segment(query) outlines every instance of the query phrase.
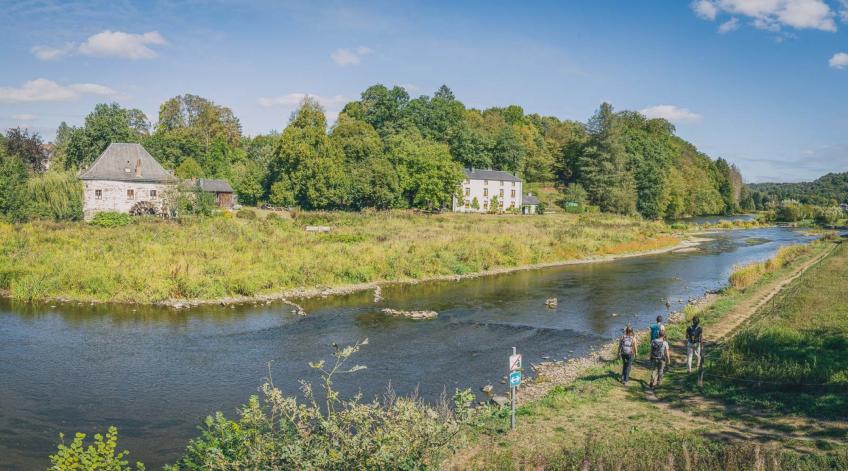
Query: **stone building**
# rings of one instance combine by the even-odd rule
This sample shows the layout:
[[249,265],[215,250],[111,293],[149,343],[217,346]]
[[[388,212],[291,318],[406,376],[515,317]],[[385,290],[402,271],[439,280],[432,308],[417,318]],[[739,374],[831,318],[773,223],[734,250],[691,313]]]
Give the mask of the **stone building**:
[[496,211],[518,210],[522,208],[522,194],[523,181],[509,172],[493,170],[469,169],[464,169],[465,179],[461,187],[461,195],[453,197],[452,206],[453,211],[460,212],[487,212],[491,210],[491,205],[496,201]]
[[148,201],[161,208],[167,191],[174,188],[180,180],[162,167],[140,144],[128,143],[112,143],[89,168],[80,174],[84,187],[84,214],[86,220],[90,220],[97,213],[106,211],[129,212],[131,208],[139,202]]

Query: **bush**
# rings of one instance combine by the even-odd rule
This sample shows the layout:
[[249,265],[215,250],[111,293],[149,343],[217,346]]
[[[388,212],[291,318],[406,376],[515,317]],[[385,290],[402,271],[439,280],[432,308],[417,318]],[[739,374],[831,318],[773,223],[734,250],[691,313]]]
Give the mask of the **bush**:
[[[400,398],[389,392],[382,401],[361,402],[358,397],[344,401],[333,388],[334,376],[362,370],[364,366],[345,367],[345,362],[364,345],[366,341],[345,348],[337,347],[330,365],[324,362],[310,363],[311,367],[321,372],[323,392],[320,399],[309,383],[302,382],[303,404],[294,397],[287,397],[270,381],[262,386],[262,401],[255,395],[239,410],[239,419],[229,420],[221,412],[205,420],[200,437],[191,441],[184,456],[168,470],[243,469],[280,470],[297,469],[374,469],[418,470],[436,467],[442,453],[450,443],[463,422],[465,414],[454,414],[444,403],[434,408],[415,398]],[[457,391],[457,402],[467,402],[471,392]]]
[[132,221],[132,217],[128,214],[111,211],[96,213],[90,224],[106,228],[111,228],[129,225]]
[[[64,445],[64,435],[60,433],[60,442],[56,454],[50,456],[51,466],[49,471],[86,471],[90,470],[107,471],[132,471],[133,469],[124,458],[129,454],[126,450],[116,453],[117,447],[117,429],[110,426],[105,438],[100,434],[94,435],[94,443],[86,447],[84,446],[85,434],[81,433],[76,434],[70,446]],[[135,469],[139,471],[144,471],[145,466],[137,461]]]
[[241,208],[236,213],[236,217],[241,219],[252,220],[257,219],[257,215],[255,211],[251,209],[245,208]]
[[134,204],[130,209],[129,214],[133,216],[155,216],[159,214],[159,209],[157,205],[150,201],[141,201]]
[[537,204],[537,209],[536,213],[542,215],[545,213],[546,209],[546,204],[543,202],[539,202],[538,206]]
[[80,220],[83,215],[83,187],[79,180],[73,172],[49,172],[30,179],[27,183],[27,190],[29,201],[28,213],[31,218],[44,219],[51,219],[55,221],[68,220]]

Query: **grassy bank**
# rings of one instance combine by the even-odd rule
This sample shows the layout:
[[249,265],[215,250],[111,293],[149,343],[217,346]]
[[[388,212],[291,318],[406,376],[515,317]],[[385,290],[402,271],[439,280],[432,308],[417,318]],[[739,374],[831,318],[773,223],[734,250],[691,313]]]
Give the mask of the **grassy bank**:
[[[708,360],[704,388],[697,387],[695,375],[687,375],[683,345],[684,324],[669,324],[668,333],[673,349],[673,364],[663,385],[654,393],[647,389],[646,341],[628,387],[619,384],[620,364],[609,351],[603,355],[609,360],[583,370],[573,382],[556,386],[542,398],[519,407],[517,431],[510,431],[507,410],[488,413],[467,431],[465,446],[445,465],[449,469],[618,469],[641,470],[670,469],[703,470],[746,469],[848,469],[847,428],[844,423],[821,419],[816,409],[833,417],[834,409],[820,409],[826,403],[845,410],[845,393],[833,390],[808,392],[819,395],[818,400],[808,396],[789,403],[791,388],[783,397],[770,390],[718,377],[726,375],[779,382],[796,381],[840,383],[848,362],[839,348],[848,338],[843,321],[848,305],[844,293],[848,287],[848,249],[842,246],[791,284],[771,307],[760,311],[754,323],[716,350],[722,360]],[[743,289],[730,287],[704,307],[686,309],[687,318],[700,315],[707,339],[746,319],[741,316],[760,304],[764,296],[776,289],[799,268],[833,247],[829,241],[802,248],[786,248]],[[785,336],[781,349],[771,347],[770,329],[798,330],[794,337]],[[816,340],[799,338],[807,332],[812,336],[823,328],[833,335]],[[804,401],[812,401],[809,408],[796,407]],[[831,342],[820,355],[816,353],[826,342]]]
[[[80,223],[54,223],[36,222],[18,225],[0,224],[0,288],[21,301],[57,298],[86,301],[155,302],[172,299],[210,299],[267,294],[298,288],[334,287],[371,282],[417,280],[435,276],[468,274],[512,267],[663,248],[675,245],[679,240],[667,232],[663,224],[610,215],[548,215],[536,217],[452,214],[426,215],[398,211],[379,213],[302,213],[293,218],[245,219],[223,217],[182,221],[138,220],[128,226],[107,228]],[[306,233],[305,226],[322,225],[333,227],[330,234]]]

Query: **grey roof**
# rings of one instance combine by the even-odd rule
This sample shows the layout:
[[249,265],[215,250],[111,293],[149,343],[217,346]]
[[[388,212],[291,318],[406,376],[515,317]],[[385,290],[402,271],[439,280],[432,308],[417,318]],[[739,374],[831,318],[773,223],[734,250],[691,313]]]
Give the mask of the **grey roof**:
[[523,196],[522,201],[522,206],[534,205],[538,205],[539,204],[539,200],[534,195],[533,197],[531,194],[527,194]]
[[206,192],[223,193],[234,193],[234,190],[226,180],[214,179],[198,179],[197,184],[201,190]]
[[175,183],[178,179],[161,166],[140,144],[130,143],[111,143],[107,148],[89,168],[81,173],[80,178],[86,180],[135,181],[142,182]]
[[487,170],[472,168],[471,169],[465,168],[464,172],[467,179],[478,180],[491,180],[496,181],[500,180],[505,181],[514,181],[519,182],[522,180],[508,172],[496,170]]

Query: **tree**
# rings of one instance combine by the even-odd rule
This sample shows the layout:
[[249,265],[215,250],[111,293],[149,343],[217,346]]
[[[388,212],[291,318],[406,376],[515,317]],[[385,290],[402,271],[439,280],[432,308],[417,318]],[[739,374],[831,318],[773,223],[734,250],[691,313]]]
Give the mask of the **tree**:
[[4,144],[7,155],[15,157],[21,160],[30,172],[37,173],[42,172],[46,170],[43,165],[45,157],[42,138],[37,132],[30,134],[29,130],[16,127],[7,130]]
[[581,182],[585,187],[592,202],[600,207],[601,211],[629,214],[635,212],[636,200],[635,183],[632,176],[628,171],[628,158],[623,143],[622,135],[611,105],[604,103],[590,121],[588,128],[590,136],[588,142],[577,159],[580,170]]
[[362,93],[360,101],[348,103],[343,109],[343,113],[353,118],[362,120],[368,123],[383,137],[396,133],[413,126],[408,114],[409,95],[404,88],[396,86],[390,89],[381,84],[369,87]]
[[234,165],[232,169],[233,179],[233,186],[238,196],[239,203],[247,205],[256,205],[263,196],[264,192],[263,183],[266,178],[266,173],[264,168],[259,163],[249,160],[244,162],[240,162]]
[[196,160],[190,157],[182,161],[182,163],[175,169],[175,176],[182,179],[186,180],[194,178],[202,178],[205,176],[203,170]]
[[410,206],[429,209],[436,209],[444,207],[452,201],[452,197],[457,193],[460,183],[464,178],[461,166],[452,159],[447,145],[426,140],[416,130],[393,136],[388,143],[389,157],[397,169],[400,179],[400,185],[405,199]]
[[575,203],[582,208],[586,205],[588,196],[586,190],[578,183],[573,183],[568,185],[563,193],[563,199],[564,203]]
[[472,168],[489,168],[493,166],[492,151],[493,144],[485,134],[463,122],[453,130],[448,140],[451,154],[459,162],[465,167]]
[[355,119],[345,114],[341,114],[337,122],[333,127],[331,134],[331,139],[342,151],[347,161],[355,163],[364,161],[374,158],[379,158],[383,156],[383,144],[380,136],[373,127],[368,123],[359,119]]
[[241,139],[241,127],[240,122],[229,107],[217,105],[208,99],[194,95],[187,94],[174,97],[163,103],[160,107],[157,133],[170,132],[181,129],[187,129],[189,133],[197,138],[205,153],[209,151],[215,141],[220,138],[228,145],[232,147],[238,145]]
[[526,151],[517,132],[511,127],[505,127],[499,134],[496,139],[492,159],[493,166],[497,169],[512,172],[517,172],[522,167],[524,159],[526,155]]
[[[347,183],[342,165],[343,157],[341,150],[332,142],[326,132],[327,126],[323,109],[315,99],[307,97],[293,114],[289,125],[282,134],[279,147],[271,168],[271,181],[275,183],[284,182],[285,194],[292,194],[296,204],[307,209],[328,209],[345,207],[348,202]],[[272,184],[272,199],[279,192],[275,191]]]
[[125,142],[134,143],[141,142],[146,135],[146,127],[141,124],[147,120],[140,110],[130,110],[122,108],[116,103],[96,105],[94,111],[87,116],[83,127],[65,131],[67,142],[65,150],[65,168],[82,168],[90,165],[112,142]]
[[0,146],[0,217],[8,221],[20,221],[25,219],[27,207],[26,187],[28,175],[26,167],[20,158],[6,154],[5,150],[5,146]]

